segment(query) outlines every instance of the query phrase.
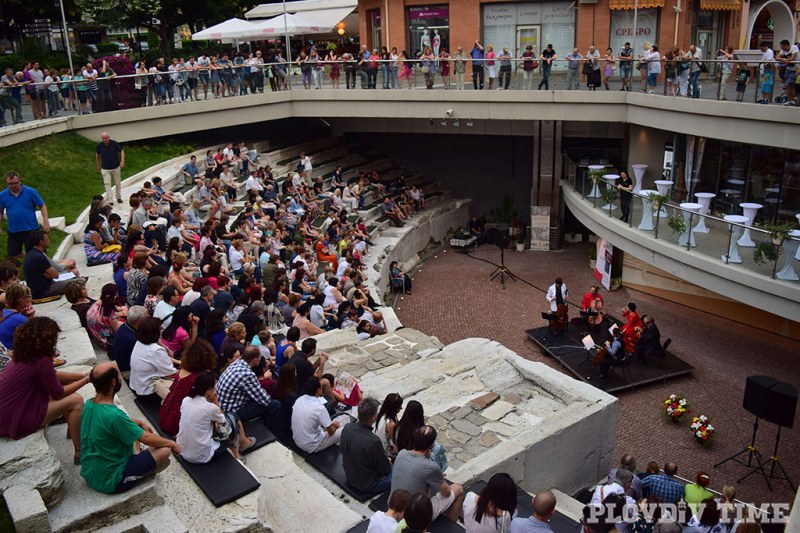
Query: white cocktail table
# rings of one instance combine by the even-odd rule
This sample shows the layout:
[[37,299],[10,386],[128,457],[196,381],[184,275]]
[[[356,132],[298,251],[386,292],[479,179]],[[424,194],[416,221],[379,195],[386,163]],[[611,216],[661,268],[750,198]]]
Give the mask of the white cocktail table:
[[[587,198],[598,198],[602,197],[598,184],[598,182],[593,182],[593,186]],[[587,165],[590,172],[602,171],[607,167],[604,165]]]
[[640,190],[637,194],[640,198],[642,202],[642,217],[637,229],[644,231],[654,231],[654,226],[652,218],[652,204],[648,195],[658,193],[654,190],[644,189],[646,190]]
[[737,264],[742,263],[741,257],[739,256],[737,242],[737,238],[740,232],[740,226],[737,224],[743,224],[747,222],[747,217],[740,215],[727,215],[722,218],[731,224],[730,233],[731,231],[730,246],[727,255],[722,255],[722,261],[726,263],[733,263]]
[[[711,201],[716,195],[713,193],[703,192],[699,192],[694,194],[701,206],[700,214],[704,215],[708,214]],[[701,217],[694,229],[694,233],[709,233],[709,229],[705,226],[705,217]]]
[[[606,183],[607,189],[609,192],[613,191],[616,187],[616,181],[621,177],[616,174],[603,174],[603,179]],[[616,205],[612,201],[603,206],[602,209],[606,211],[612,211],[616,209]]]
[[[665,196],[670,197],[670,193],[673,182],[669,180],[655,180],[654,182],[657,188],[658,194]],[[657,215],[661,217],[666,217],[667,215],[666,209],[662,206],[660,213],[654,213],[654,216]]]
[[758,210],[762,208],[763,204],[751,203],[740,203],[739,206],[743,211],[743,215],[747,218],[746,227],[741,237],[738,241],[739,246],[744,247],[755,247],[756,245],[751,236],[750,228],[753,223]]
[[633,164],[632,167],[635,179],[633,194],[638,194],[641,190],[642,185],[644,176],[648,165],[642,164]]
[[[800,278],[794,269],[793,262],[800,246],[800,241],[786,239],[783,244],[783,252],[784,264],[781,270],[776,273],[776,277],[779,279],[794,281],[800,280]],[[787,235],[790,237],[800,237],[800,230],[793,230]]]
[[680,207],[685,210],[682,212],[686,228],[686,230],[680,237],[678,241],[678,245],[692,247],[696,246],[693,229],[691,225],[692,213],[699,213],[702,208],[702,204],[688,202],[686,203],[681,203]]

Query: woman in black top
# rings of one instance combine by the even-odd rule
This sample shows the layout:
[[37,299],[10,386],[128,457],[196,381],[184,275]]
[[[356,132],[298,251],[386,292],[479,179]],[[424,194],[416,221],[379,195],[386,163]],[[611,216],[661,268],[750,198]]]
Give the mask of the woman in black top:
[[631,199],[632,201],[633,182],[632,180],[626,171],[621,171],[619,180],[617,186],[620,192],[620,205],[622,212],[621,220],[625,222],[629,222]]

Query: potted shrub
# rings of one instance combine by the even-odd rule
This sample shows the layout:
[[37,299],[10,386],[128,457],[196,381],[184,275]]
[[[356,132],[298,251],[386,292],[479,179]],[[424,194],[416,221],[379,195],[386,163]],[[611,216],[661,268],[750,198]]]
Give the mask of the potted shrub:
[[687,229],[686,224],[684,217],[680,214],[674,213],[668,216],[668,226],[672,229],[673,233],[678,235],[679,237],[685,233]]
[[795,224],[767,224],[766,229],[770,232],[770,236],[772,240],[772,243],[777,246],[781,246],[786,237],[791,231],[795,229]]
[[595,270],[596,266],[597,255],[597,251],[596,246],[592,246],[590,249],[589,256],[589,262],[590,268],[593,272]]
[[525,250],[526,243],[525,241],[526,233],[523,228],[519,233],[517,237],[516,243],[516,247],[517,251],[521,252]]
[[776,261],[778,257],[778,249],[779,245],[774,244],[774,237],[772,241],[764,240],[757,243],[753,253],[753,258],[754,262],[760,265]]

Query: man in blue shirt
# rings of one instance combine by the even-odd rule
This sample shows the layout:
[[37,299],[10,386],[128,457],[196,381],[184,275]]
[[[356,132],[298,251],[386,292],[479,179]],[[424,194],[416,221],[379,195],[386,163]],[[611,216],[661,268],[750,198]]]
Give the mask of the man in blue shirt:
[[650,475],[642,480],[641,484],[643,495],[647,498],[659,497],[663,503],[675,504],[682,499],[684,491],[683,485],[674,477],[677,473],[678,466],[675,463],[669,462],[664,465],[664,474]]
[[472,75],[474,90],[483,90],[484,86],[484,70],[483,66],[484,52],[484,48],[478,40],[476,40],[470,54],[472,60]]
[[615,328],[612,335],[612,340],[606,343],[607,345],[607,354],[600,362],[600,369],[603,376],[608,377],[610,366],[620,366],[626,361],[621,334],[619,328]]
[[185,177],[185,181],[187,184],[196,182],[199,178],[200,171],[196,164],[197,156],[192,155],[189,163],[187,163],[181,167],[180,171]]
[[6,174],[7,189],[0,192],[0,222],[4,215],[8,220],[8,244],[7,253],[9,257],[22,256],[22,248],[24,244],[26,252],[30,250],[28,242],[30,232],[40,227],[36,218],[36,207],[40,208],[42,215],[42,226],[45,232],[50,232],[50,225],[46,205],[37,191],[30,187],[22,185],[21,179],[15,171],[11,171]]

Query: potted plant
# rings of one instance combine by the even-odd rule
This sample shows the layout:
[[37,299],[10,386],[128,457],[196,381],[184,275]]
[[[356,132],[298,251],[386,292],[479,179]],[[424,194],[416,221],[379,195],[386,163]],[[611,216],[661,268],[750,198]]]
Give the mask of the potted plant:
[[668,419],[675,423],[679,422],[686,414],[691,413],[689,404],[687,399],[679,395],[672,394],[662,403],[662,408]]
[[[775,238],[772,241],[764,240],[758,242],[753,252],[753,259],[755,263],[762,265],[767,263],[774,262],[778,259],[778,248],[781,244],[774,244]],[[782,243],[782,239],[778,242]]]
[[662,206],[668,203],[669,197],[665,195],[660,194],[656,192],[652,192],[648,195],[648,199],[652,205],[652,209],[656,212],[660,211]]
[[487,227],[491,224],[507,224],[510,228],[518,214],[514,201],[514,199],[510,196],[504,196],[499,206],[489,211],[486,218],[487,223]]
[[713,437],[716,431],[714,427],[710,422],[710,418],[704,415],[700,415],[693,418],[690,426],[690,430],[696,442],[702,445],[706,446],[710,445],[712,437]]
[[516,247],[517,251],[521,252],[525,250],[526,243],[525,241],[526,233],[523,228],[519,233],[517,237],[516,243]]
[[596,246],[591,246],[593,247],[590,247],[589,258],[589,262],[590,268],[593,272],[595,270],[596,266],[597,255],[597,251]]
[[679,237],[685,233],[687,229],[686,224],[684,217],[680,214],[674,213],[669,215],[667,225],[672,229],[673,233],[678,235]]
[[767,224],[766,229],[770,232],[770,236],[772,240],[772,243],[777,246],[781,246],[786,237],[791,231],[795,229],[795,224]]

